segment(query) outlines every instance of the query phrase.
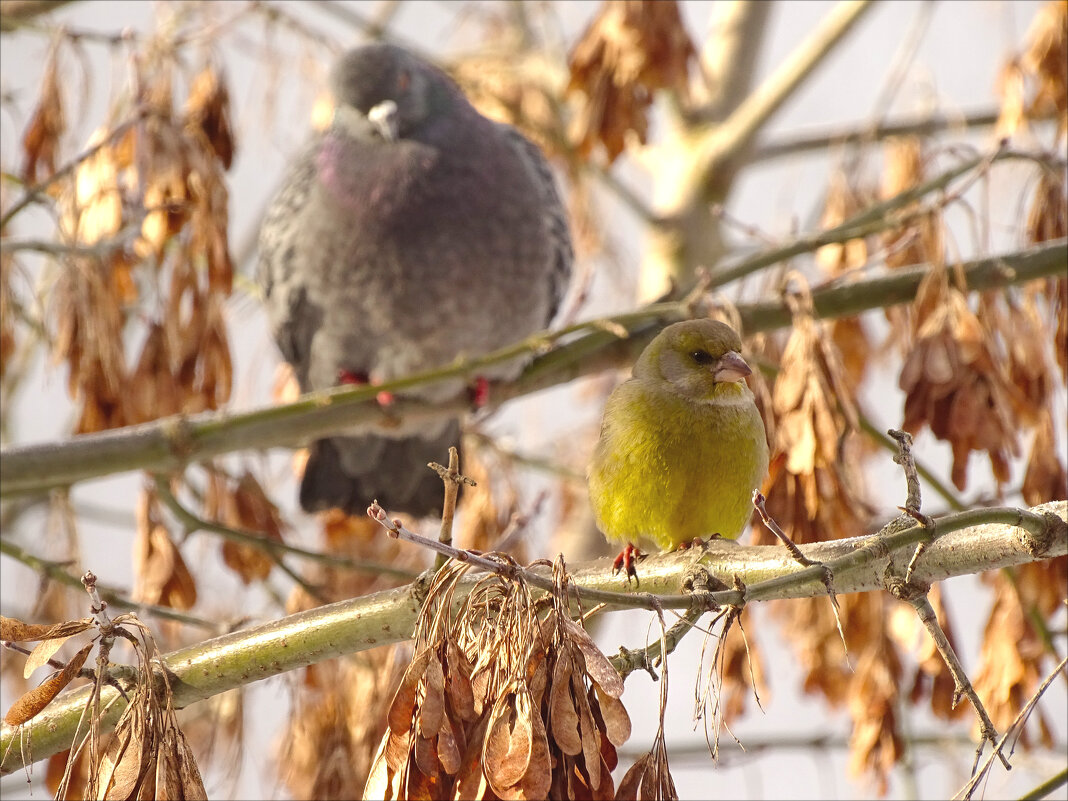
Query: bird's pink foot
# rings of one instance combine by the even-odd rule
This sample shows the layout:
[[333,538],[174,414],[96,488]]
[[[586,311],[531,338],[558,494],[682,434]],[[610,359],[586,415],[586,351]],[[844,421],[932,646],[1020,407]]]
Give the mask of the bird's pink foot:
[[370,382],[369,375],[365,372],[354,372],[340,367],[337,372],[337,381],[339,385],[365,385]]
[[488,403],[489,397],[489,381],[483,376],[478,376],[470,387],[469,390],[471,402],[475,409],[481,409]]
[[618,573],[622,568],[625,572],[628,584],[633,577],[636,588],[640,584],[635,566],[637,562],[644,559],[646,555],[631,543],[627,543],[623,550],[618,554],[613,562],[613,574]]
[[[354,372],[340,367],[337,374],[337,380],[339,385],[363,385],[379,383],[375,381],[372,381],[366,372]],[[382,391],[376,394],[376,400],[380,406],[390,406],[394,401],[394,397],[393,393],[386,391]]]

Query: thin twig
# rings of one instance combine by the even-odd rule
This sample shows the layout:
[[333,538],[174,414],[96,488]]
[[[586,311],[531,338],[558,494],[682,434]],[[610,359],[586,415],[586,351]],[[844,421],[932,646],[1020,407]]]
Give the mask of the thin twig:
[[261,549],[274,558],[281,554],[289,554],[325,565],[380,575],[387,575],[410,580],[417,576],[414,571],[397,568],[391,565],[365,560],[359,560],[310,550],[269,539],[260,533],[245,531],[226,526],[200,517],[184,507],[170,489],[169,483],[164,476],[157,475],[155,479],[160,498],[168,509],[191,532],[197,530],[215,534],[231,541]]
[[[470,550],[459,549],[413,532],[403,526],[399,519],[391,519],[383,508],[375,501],[367,508],[367,514],[385,528],[391,536],[434,551],[447,557],[511,579],[519,577],[531,585],[548,592],[554,592],[555,585],[551,578],[522,567],[495,554],[483,554]],[[575,592],[580,594],[583,602],[603,603],[626,608],[661,609],[667,604],[673,606],[682,606],[679,602],[683,596],[655,595],[648,593],[623,593],[575,587]],[[720,597],[710,595],[699,599],[703,603],[719,603]],[[693,602],[688,596],[686,606]],[[732,597],[735,602],[741,599]]]
[[101,630],[105,632],[114,626],[106,610],[108,606],[107,602],[102,599],[97,589],[97,578],[92,571],[86,571],[83,575],[81,580],[84,588],[91,600],[91,612],[96,619],[97,624]]
[[[212,622],[186,614],[170,607],[134,602],[117,588],[101,585],[97,583],[97,589],[103,599],[115,607],[174,621],[208,630],[217,632],[223,627],[217,622]],[[35,571],[41,576],[70,587],[83,587],[81,579],[65,570],[63,563],[47,560],[32,554],[12,542],[7,538],[1,538],[0,543],[0,552],[19,561]]]
[[[454,446],[449,447],[449,464],[447,468],[435,462],[428,463],[428,467],[436,471],[444,484],[444,495],[443,510],[439,538],[439,542],[452,546],[452,529],[460,485],[477,486],[473,480],[459,472],[459,462],[458,449]],[[440,570],[448,558],[440,552],[436,555],[434,570]]]
[[[997,731],[940,624],[928,597],[930,585],[912,581],[913,573],[920,557],[936,533],[934,521],[921,511],[921,489],[915,462],[912,455],[912,436],[904,430],[888,429],[887,434],[898,443],[898,451],[893,460],[901,466],[906,480],[907,494],[905,506],[900,507],[904,513],[917,522],[931,534],[931,538],[920,541],[906,569],[904,579],[897,578],[888,567],[887,589],[894,596],[909,603],[928,632],[954,680],[955,689],[951,706],[956,707],[962,695],[969,699],[979,718],[982,737],[976,753],[974,769],[978,764],[985,742],[997,743]],[[1008,763],[1003,758],[1003,762],[1008,769]]]
[[[972,766],[974,771],[982,754],[984,742],[989,742],[996,747],[998,740],[998,733],[981,700],[978,696],[965,670],[937,619],[936,613],[925,592],[906,600],[915,609],[918,617],[928,632],[953,677],[955,687],[951,707],[956,706],[962,696],[967,697],[975,710],[980,722],[981,741],[976,751],[976,764]],[[1010,767],[1006,758],[997,751],[1004,767]]]
[[48,13],[73,1],[71,0],[6,0],[0,10],[0,31],[9,32],[14,31],[23,26],[29,25],[37,16]]
[[780,541],[788,550],[795,561],[806,567],[821,564],[806,557],[792,540],[781,528],[765,509],[766,497],[758,490],[754,490],[752,494],[752,503],[759,515],[763,523]]
[[[968,159],[920,184],[906,189],[894,196],[865,208],[839,224],[827,229],[800,235],[785,245],[744,257],[733,262],[717,266],[713,273],[712,288],[716,288],[774,264],[817,249],[826,244],[834,244],[870,235],[890,228],[899,227],[910,219],[923,217],[931,212],[930,206],[913,207],[913,204],[930,194],[942,192],[954,181],[975,171],[988,169],[991,164],[1002,160],[1022,158],[1044,164],[1052,157],[1032,153],[1028,154],[1000,147],[990,153]],[[945,207],[945,200],[940,195],[933,204],[939,208]],[[892,213],[903,209],[907,211],[896,216]]]
[[840,616],[840,608],[834,587],[834,574],[832,568],[827,564],[812,560],[805,556],[767,511],[765,504],[765,496],[758,490],[753,490],[752,502],[765,526],[787,547],[795,561],[799,562],[803,567],[819,569],[821,576],[821,580],[825,587],[832,606],[838,632],[846,655],[847,663],[849,652]]
[[964,129],[992,127],[997,121],[1001,112],[997,109],[986,109],[963,113],[959,115],[944,114],[871,125],[849,126],[786,138],[758,145],[744,158],[745,163],[756,163],[811,152],[824,152],[837,147],[854,146],[874,142],[892,137],[912,135],[927,136],[956,128]]
[[[928,468],[914,458],[913,460],[917,472],[922,479],[928,483],[935,492],[943,498],[953,511],[962,511],[971,507],[962,501]],[[857,417],[861,430],[882,447],[894,452],[899,451],[895,440],[888,436],[879,428],[858,408]]]
[[661,641],[636,649],[627,649],[621,646],[617,655],[613,656],[610,660],[624,679],[632,672],[639,669],[647,671],[653,680],[658,680],[653,666],[659,663],[660,655],[664,653],[670,654],[675,650],[682,638],[696,627],[696,622],[705,612],[718,610],[718,606],[707,602],[712,592],[727,588],[704,568],[693,571],[684,583],[684,591],[694,594],[694,602],[691,607],[678,615],[678,619],[664,634]]
[[771,75],[746,98],[700,147],[695,155],[695,170],[702,182],[708,179],[724,160],[738,156],[747,149],[766,122],[812,73],[844,38],[851,29],[872,7],[870,0],[844,0],[836,5],[804,42],[785,58]]
[[[898,444],[898,453],[893,457],[894,461],[902,467],[906,479],[907,495],[905,506],[898,508],[926,529],[930,529],[933,537],[934,533],[934,521],[921,511],[921,489],[916,464],[911,452],[912,435],[902,430],[890,429],[886,433]],[[930,540],[919,542],[907,568],[904,579],[906,583],[910,583],[915,566]]]
[[1033,788],[1029,791],[1019,797],[1019,801],[1037,801],[1051,796],[1053,792],[1068,783],[1068,768],[1064,768],[1056,774]]
[[995,745],[993,752],[989,755],[981,768],[977,771],[973,770],[973,775],[967,784],[952,797],[956,799],[970,799],[980,783],[989,771],[996,754],[1004,764],[1005,760],[1001,753],[1009,738],[1020,733],[1023,725],[1032,713],[1038,702],[1058,674],[1064,672],[1068,666],[1068,657],[1065,657],[1049,674],[1023,707]]

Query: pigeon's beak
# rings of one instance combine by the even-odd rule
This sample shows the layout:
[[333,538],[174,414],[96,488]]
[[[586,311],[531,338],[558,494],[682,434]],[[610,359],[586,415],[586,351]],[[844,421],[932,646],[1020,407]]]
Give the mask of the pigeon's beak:
[[737,351],[729,351],[719,358],[713,370],[714,380],[718,383],[739,381],[752,374],[752,369]]
[[384,100],[371,108],[367,115],[368,120],[381,137],[388,141],[396,141],[399,137],[399,118],[397,104],[392,100]]

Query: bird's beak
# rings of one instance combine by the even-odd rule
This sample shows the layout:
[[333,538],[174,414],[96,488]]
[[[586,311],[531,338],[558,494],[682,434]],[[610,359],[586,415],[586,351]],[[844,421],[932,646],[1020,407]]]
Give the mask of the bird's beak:
[[373,107],[368,111],[367,118],[374,128],[378,131],[382,138],[388,141],[397,141],[399,134],[399,122],[397,104],[392,100],[384,100]]
[[717,362],[713,370],[713,377],[716,382],[737,382],[752,374],[752,369],[737,351],[727,351]]

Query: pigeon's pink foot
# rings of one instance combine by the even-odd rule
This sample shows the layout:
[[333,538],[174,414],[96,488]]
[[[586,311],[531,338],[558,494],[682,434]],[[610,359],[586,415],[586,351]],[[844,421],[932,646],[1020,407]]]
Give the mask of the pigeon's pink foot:
[[[372,381],[367,373],[363,372],[355,372],[342,368],[338,370],[337,379],[339,385],[359,385],[374,384],[379,382]],[[394,396],[392,392],[386,391],[382,391],[376,394],[376,400],[380,406],[390,406],[394,401]]]
[[471,402],[475,409],[483,408],[487,403],[489,399],[489,381],[483,376],[478,376],[470,388],[470,392]]

